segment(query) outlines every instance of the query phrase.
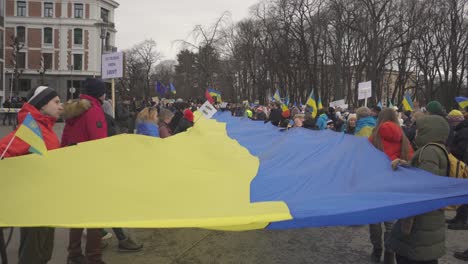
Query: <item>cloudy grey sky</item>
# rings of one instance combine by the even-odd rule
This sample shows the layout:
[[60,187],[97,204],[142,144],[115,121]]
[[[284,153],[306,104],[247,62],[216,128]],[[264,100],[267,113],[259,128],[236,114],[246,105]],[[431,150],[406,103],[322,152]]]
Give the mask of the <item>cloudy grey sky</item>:
[[198,24],[206,26],[212,25],[221,15],[225,11],[231,12],[233,21],[238,21],[248,16],[249,8],[260,0],[117,0],[121,5],[116,9],[115,18],[117,30],[116,46],[121,50],[129,48],[142,40],[152,38],[157,42],[159,51],[163,53],[165,59],[175,59],[178,51],[181,48],[171,42],[178,39],[187,39],[194,26]]

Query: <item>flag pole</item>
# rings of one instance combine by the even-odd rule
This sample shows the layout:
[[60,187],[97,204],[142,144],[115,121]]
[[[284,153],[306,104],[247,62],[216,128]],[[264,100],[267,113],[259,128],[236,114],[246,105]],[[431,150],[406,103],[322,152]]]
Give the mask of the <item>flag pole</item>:
[[0,157],[0,160],[3,160],[5,155],[7,151],[11,146],[11,145],[14,140],[16,136],[14,134],[12,138],[10,141],[4,151]]

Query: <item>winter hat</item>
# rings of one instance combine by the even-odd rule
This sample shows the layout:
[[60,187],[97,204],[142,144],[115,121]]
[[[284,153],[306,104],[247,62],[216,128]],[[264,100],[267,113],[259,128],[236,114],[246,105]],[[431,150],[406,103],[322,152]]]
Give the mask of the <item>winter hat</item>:
[[459,123],[465,120],[464,116],[462,112],[458,110],[452,110],[448,115],[448,119],[449,123],[453,124],[454,123]]
[[369,108],[365,107],[361,107],[356,110],[356,113],[358,119],[359,119],[371,116],[371,110]]
[[329,119],[326,124],[328,125],[326,126],[331,125],[333,124],[333,120],[331,120]]
[[186,119],[191,122],[194,122],[194,116],[192,111],[188,109],[186,109],[183,114],[185,119]]
[[58,96],[57,92],[53,89],[46,86],[40,86],[36,88],[31,90],[28,95],[28,103],[32,105],[39,110],[44,106],[49,103],[49,101]]
[[282,112],[282,117],[285,118],[289,118],[290,116],[290,110],[289,109]]
[[97,99],[106,93],[106,86],[104,82],[100,79],[92,78],[87,78],[85,81],[84,86],[83,93]]
[[444,113],[442,105],[437,101],[432,101],[428,103],[426,107],[427,110],[430,114],[441,115],[441,116],[445,114]]

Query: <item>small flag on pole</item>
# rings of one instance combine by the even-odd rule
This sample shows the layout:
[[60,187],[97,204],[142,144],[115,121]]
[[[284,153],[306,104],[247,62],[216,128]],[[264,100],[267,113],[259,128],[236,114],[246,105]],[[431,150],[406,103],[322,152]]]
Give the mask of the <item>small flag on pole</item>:
[[47,155],[47,148],[45,143],[43,139],[41,131],[38,125],[30,113],[28,113],[25,119],[16,132],[15,135],[17,137],[29,145],[30,145],[29,152],[41,155]]

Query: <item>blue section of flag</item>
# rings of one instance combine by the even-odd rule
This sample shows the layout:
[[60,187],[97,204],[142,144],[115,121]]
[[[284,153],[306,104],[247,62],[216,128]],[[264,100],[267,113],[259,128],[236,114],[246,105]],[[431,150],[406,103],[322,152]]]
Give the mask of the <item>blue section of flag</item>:
[[22,124],[23,125],[25,126],[35,133],[38,137],[43,138],[42,135],[41,131],[38,125],[30,113],[28,113],[25,119]]
[[[448,205],[468,203],[468,180],[436,176],[425,171],[414,168],[399,168],[395,171],[391,170],[390,162],[387,156],[373,146],[367,139],[330,131],[318,131],[296,128],[283,133],[270,124],[232,117],[230,113],[218,113],[215,117],[218,121],[225,122],[228,135],[245,147],[260,160],[260,166],[257,174],[251,183],[251,202],[282,201],[287,204],[293,219],[288,221],[271,223],[267,229],[281,229],[310,227],[360,225],[395,220],[436,210]],[[298,151],[299,148],[308,151]]]
[[380,100],[377,105],[378,107],[383,108],[382,103]]

